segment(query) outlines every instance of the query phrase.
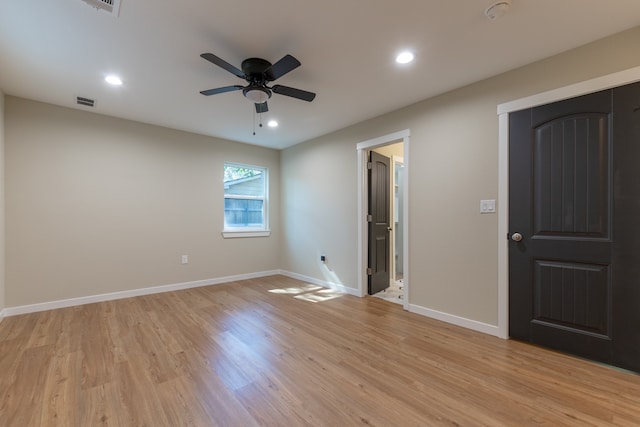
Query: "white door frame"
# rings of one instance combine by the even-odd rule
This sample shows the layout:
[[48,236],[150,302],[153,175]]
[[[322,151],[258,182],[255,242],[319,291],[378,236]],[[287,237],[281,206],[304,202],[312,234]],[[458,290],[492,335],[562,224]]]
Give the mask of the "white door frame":
[[[392,155],[390,160],[391,168],[391,176],[390,209],[392,221],[391,222],[391,227],[390,238],[392,243],[391,260],[391,277],[395,279],[397,273],[396,260],[398,252],[396,246],[397,229],[395,225],[397,216],[396,213],[398,210],[396,195],[396,190],[397,184],[395,171],[397,166],[401,164],[404,168],[404,157],[402,156]],[[404,253],[403,255],[403,261],[404,259]]]
[[367,293],[367,276],[366,272],[368,261],[368,223],[365,219],[368,205],[368,177],[366,164],[368,160],[366,154],[371,149],[393,143],[402,142],[404,151],[404,178],[403,201],[403,250],[404,254],[403,261],[403,309],[409,310],[410,281],[409,276],[409,211],[408,207],[409,189],[409,154],[410,130],[407,129],[358,143],[356,147],[357,151],[357,197],[358,203],[357,212],[358,218],[357,222],[358,230],[358,294],[363,298]]
[[630,69],[531,96],[498,105],[497,112],[499,119],[499,180],[498,197],[500,201],[498,208],[498,333],[501,338],[508,338],[508,314],[509,310],[508,291],[508,242],[506,238],[509,231],[508,218],[508,190],[509,157],[508,153],[509,113],[524,109],[555,102],[640,81],[640,66]]

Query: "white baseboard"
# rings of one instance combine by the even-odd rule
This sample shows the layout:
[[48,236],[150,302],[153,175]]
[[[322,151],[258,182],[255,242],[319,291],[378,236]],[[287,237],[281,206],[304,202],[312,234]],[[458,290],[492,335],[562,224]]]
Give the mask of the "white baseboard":
[[295,273],[284,270],[280,270],[279,274],[292,278],[303,281],[308,282],[312,284],[336,290],[352,295],[360,297],[360,295],[357,289],[345,286],[341,284],[334,283]]
[[0,314],[0,319],[4,316],[10,316],[37,312],[55,309],[106,301],[173,291],[192,288],[214,285],[236,281],[244,280],[263,277],[280,274],[279,270],[268,271],[231,276],[167,285],[143,288],[125,291],[67,299],[35,304],[12,307],[5,308]]
[[[8,307],[0,311],[0,322],[5,317],[87,304],[166,292],[199,287],[208,286],[250,279],[270,276],[279,274],[316,285],[340,291],[358,297],[362,297],[357,289],[284,270],[267,271],[231,276],[174,284],[143,288],[125,291],[67,299],[35,304],[12,307]],[[409,311],[424,316],[501,338],[500,329],[496,326],[468,319],[415,305],[409,304]]]
[[498,326],[484,323],[461,317],[416,305],[410,304],[409,309],[410,312],[418,314],[458,326],[501,338],[502,336]]

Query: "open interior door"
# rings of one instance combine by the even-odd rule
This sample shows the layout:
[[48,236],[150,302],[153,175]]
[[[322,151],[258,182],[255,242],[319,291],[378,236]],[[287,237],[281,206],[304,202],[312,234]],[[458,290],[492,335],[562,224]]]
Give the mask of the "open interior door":
[[390,287],[390,242],[389,237],[391,229],[390,204],[390,159],[378,153],[372,151],[369,158],[368,169],[369,174],[368,185],[369,200],[368,229],[369,243],[368,254],[368,293],[371,295]]

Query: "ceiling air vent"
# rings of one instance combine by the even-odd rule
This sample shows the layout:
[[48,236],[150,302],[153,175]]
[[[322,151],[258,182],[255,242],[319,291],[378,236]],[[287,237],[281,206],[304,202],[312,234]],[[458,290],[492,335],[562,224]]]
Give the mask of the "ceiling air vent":
[[85,106],[93,108],[95,105],[95,100],[89,98],[77,96],[76,99],[76,103],[79,105]]
[[121,0],[82,0],[87,4],[99,10],[102,10],[107,12],[113,16],[118,17],[120,5]]

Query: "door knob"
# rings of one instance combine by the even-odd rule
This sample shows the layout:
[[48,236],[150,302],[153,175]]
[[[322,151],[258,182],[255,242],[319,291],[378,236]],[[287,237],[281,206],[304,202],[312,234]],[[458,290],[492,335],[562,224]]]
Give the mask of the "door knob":
[[523,239],[523,236],[519,233],[516,232],[511,235],[511,239],[514,241],[519,242]]
[[392,228],[391,227],[387,227],[387,231],[392,231]]

